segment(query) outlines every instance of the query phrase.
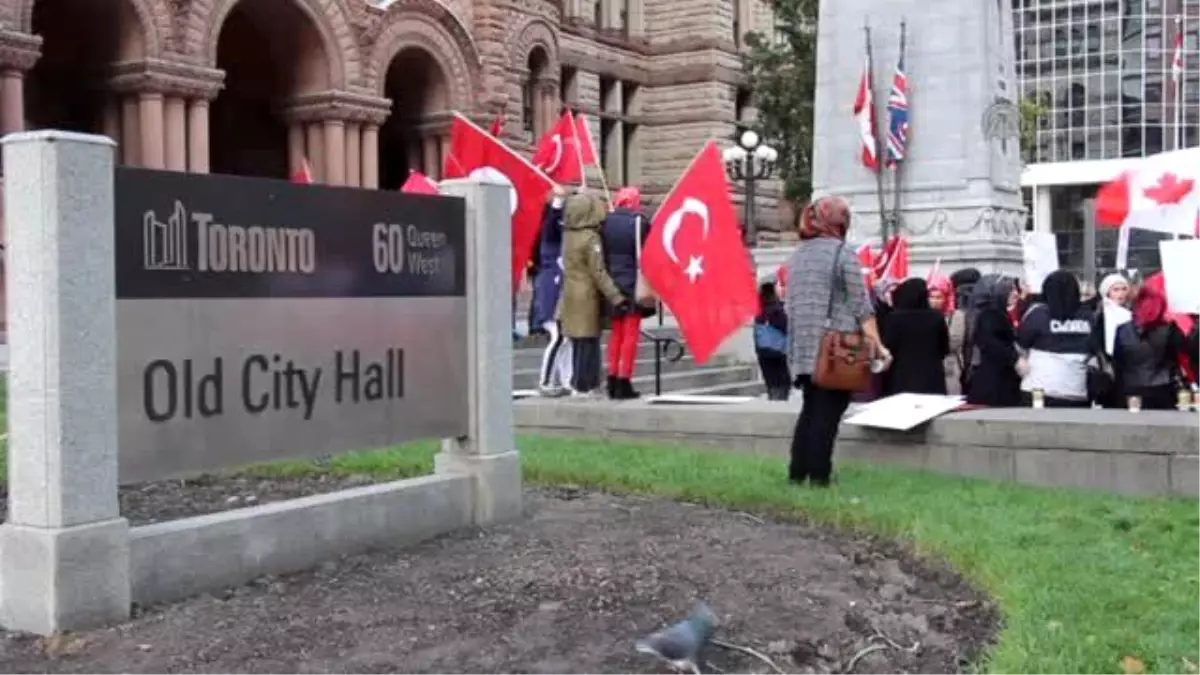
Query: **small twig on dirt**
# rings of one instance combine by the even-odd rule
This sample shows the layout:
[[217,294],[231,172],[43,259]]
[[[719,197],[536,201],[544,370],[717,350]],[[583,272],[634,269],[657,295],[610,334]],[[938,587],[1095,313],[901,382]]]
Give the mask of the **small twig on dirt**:
[[706,661],[704,665],[706,668],[715,673],[722,674],[722,675],[726,672],[710,661]]
[[740,652],[756,658],[763,662],[773,669],[777,673],[783,675],[784,671],[772,660],[768,657],[760,652],[749,647],[735,644],[712,638],[711,643],[716,646],[726,649]]
[[844,673],[852,673],[858,662],[868,654],[885,649],[886,645],[875,643],[867,646],[855,654],[853,656],[842,671]]
[[921,645],[919,641],[915,642],[911,647],[903,647],[876,629],[876,634],[870,637],[868,641],[880,640],[897,650],[909,653],[914,654],[918,651]]
[[760,525],[765,525],[765,520],[753,514],[745,512],[739,511],[734,512],[740,516],[744,517]]
[[626,506],[620,504],[614,503],[609,503],[613,508],[617,509],[629,514],[633,514],[635,512],[635,508]]

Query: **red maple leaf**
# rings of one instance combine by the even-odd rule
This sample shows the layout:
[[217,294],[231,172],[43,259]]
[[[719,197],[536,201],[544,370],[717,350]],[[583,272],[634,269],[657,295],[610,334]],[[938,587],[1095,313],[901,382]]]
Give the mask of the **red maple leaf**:
[[1159,204],[1178,204],[1193,190],[1194,180],[1190,179],[1180,180],[1177,175],[1171,172],[1167,172],[1158,178],[1157,184],[1143,191],[1145,196]]

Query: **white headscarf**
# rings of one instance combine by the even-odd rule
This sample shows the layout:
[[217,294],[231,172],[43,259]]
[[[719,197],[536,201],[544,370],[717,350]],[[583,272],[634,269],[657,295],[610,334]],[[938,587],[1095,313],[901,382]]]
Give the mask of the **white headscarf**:
[[1123,275],[1117,273],[1113,273],[1104,277],[1099,286],[1098,291],[1102,300],[1106,303],[1111,303],[1108,297],[1109,292],[1116,284],[1124,284],[1128,286],[1129,282]]
[[1106,276],[1101,282],[1098,288],[1101,299],[1102,313],[1104,324],[1105,350],[1107,354],[1112,355],[1114,346],[1116,331],[1119,326],[1131,320],[1131,314],[1128,309],[1109,299],[1108,294],[1113,287],[1119,284],[1129,285],[1129,281],[1121,274],[1114,273]]

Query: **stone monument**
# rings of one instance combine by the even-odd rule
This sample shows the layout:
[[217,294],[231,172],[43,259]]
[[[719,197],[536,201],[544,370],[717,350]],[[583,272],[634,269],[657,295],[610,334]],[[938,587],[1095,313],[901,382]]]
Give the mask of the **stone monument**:
[[944,271],[974,266],[986,271],[1019,272],[1022,258],[1021,235],[1027,221],[1020,190],[1018,84],[1015,76],[1011,2],[1000,0],[821,0],[819,8],[813,175],[814,195],[839,194],[850,200],[856,217],[850,234],[855,241],[880,245],[880,206],[875,175],[860,162],[861,145],[853,108],[867,50],[866,33],[869,28],[873,60],[874,97],[881,147],[885,147],[888,120],[886,106],[900,52],[902,22],[906,22],[905,70],[909,84],[909,129],[906,157],[899,168],[899,191],[894,168],[882,168],[884,214],[895,213],[900,230],[910,239],[913,270],[918,274],[939,260]]

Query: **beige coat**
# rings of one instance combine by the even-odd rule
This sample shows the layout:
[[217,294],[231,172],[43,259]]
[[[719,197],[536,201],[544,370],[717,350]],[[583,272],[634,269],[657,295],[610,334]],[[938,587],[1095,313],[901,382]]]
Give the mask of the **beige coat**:
[[948,395],[962,395],[961,384],[963,349],[966,336],[966,313],[962,310],[957,310],[949,317],[948,326],[950,353],[944,358],[944,368]]
[[614,307],[625,298],[608,273],[605,266],[600,229],[607,212],[604,201],[598,195],[576,194],[569,197],[565,206],[563,255],[564,277],[561,301],[561,317],[563,334],[570,338],[598,338],[602,331],[601,315],[605,300]]

